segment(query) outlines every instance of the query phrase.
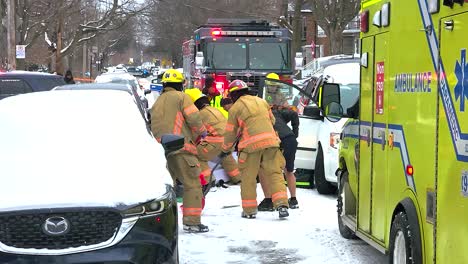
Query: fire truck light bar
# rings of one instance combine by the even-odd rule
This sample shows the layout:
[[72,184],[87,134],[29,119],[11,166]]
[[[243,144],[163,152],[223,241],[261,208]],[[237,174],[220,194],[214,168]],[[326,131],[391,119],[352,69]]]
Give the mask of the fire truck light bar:
[[271,36],[282,36],[282,32],[280,31],[221,31],[216,35],[227,36]]

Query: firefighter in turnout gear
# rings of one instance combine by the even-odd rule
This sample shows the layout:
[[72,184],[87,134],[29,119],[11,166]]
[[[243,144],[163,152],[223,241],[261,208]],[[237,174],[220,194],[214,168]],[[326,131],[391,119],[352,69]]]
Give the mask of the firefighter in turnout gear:
[[286,188],[282,171],[285,165],[285,160],[279,148],[280,141],[273,127],[275,119],[267,102],[259,97],[253,96],[248,94],[248,87],[245,82],[238,80],[234,80],[229,86],[229,95],[234,103],[232,107],[229,111],[229,116],[225,134],[222,156],[229,155],[233,144],[239,134],[240,136],[238,146],[239,155],[238,158],[238,164],[242,177],[241,188],[242,206],[243,208],[242,217],[247,218],[256,218],[257,210],[257,196],[256,192],[257,182],[256,180],[259,170],[262,169],[265,175],[266,181],[271,191],[274,207],[279,213],[279,217],[282,218],[289,216],[288,209],[288,198]]
[[185,140],[184,148],[175,152],[167,157],[167,167],[174,181],[178,180],[184,185],[183,202],[183,229],[188,232],[207,232],[209,228],[201,223],[202,201],[203,196],[199,178],[200,172],[200,166],[197,156],[197,149],[196,144],[207,134],[206,129],[203,124],[198,110],[189,96],[182,92],[183,88],[184,78],[180,72],[174,69],[168,69],[163,76],[163,89],[162,93],[151,109],[151,130],[156,139],[160,142],[163,135],[172,134],[183,136]]
[[[208,161],[212,160],[220,154],[222,150],[222,145],[224,142],[224,136],[227,120],[219,110],[211,106],[208,97],[203,94],[199,89],[195,88],[193,89],[186,89],[184,93],[188,94],[200,112],[200,116],[207,131],[207,135],[200,143],[197,147],[198,155],[201,165],[202,174],[205,178],[206,184],[209,184],[211,170],[208,165]],[[236,184],[240,182],[240,173],[236,162],[232,155],[228,155],[222,161],[222,166],[229,177],[231,183]]]
[[[283,106],[287,106],[288,104],[287,99],[281,91],[280,92],[281,83],[273,81],[267,80],[266,79],[265,84],[265,90],[266,96],[264,97],[266,100],[270,105]],[[270,73],[266,75],[266,78],[268,79],[280,81],[280,78],[278,74],[274,73]]]

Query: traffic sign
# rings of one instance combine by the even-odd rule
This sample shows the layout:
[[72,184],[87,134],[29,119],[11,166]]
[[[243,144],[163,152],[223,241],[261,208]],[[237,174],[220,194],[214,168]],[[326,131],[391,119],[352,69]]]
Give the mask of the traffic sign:
[[16,45],[16,58],[19,59],[25,59],[26,57],[26,45]]

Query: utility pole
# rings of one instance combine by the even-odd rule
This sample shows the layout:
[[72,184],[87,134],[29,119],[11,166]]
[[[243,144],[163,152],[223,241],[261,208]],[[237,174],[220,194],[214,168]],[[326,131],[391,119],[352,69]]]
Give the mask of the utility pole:
[[11,70],[16,70],[16,34],[15,5],[15,0],[7,0],[7,28],[8,34],[7,38],[8,60],[8,69]]

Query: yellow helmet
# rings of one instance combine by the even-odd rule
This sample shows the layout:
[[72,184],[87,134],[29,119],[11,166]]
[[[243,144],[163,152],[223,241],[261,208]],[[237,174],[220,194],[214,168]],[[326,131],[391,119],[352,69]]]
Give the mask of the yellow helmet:
[[168,70],[164,72],[162,80],[163,83],[183,83],[184,81],[184,77],[181,72],[175,69],[168,69]]
[[280,80],[280,78],[278,74],[274,73],[270,73],[266,75],[266,78],[270,79],[279,80]]
[[[280,78],[278,74],[274,73],[270,73],[266,75],[266,78],[269,79],[280,81]],[[274,86],[278,86],[281,84],[278,82],[267,80],[265,82],[266,85]]]
[[191,89],[187,89],[184,91],[191,99],[194,102],[201,98],[201,97],[206,96],[197,88],[193,88]]

